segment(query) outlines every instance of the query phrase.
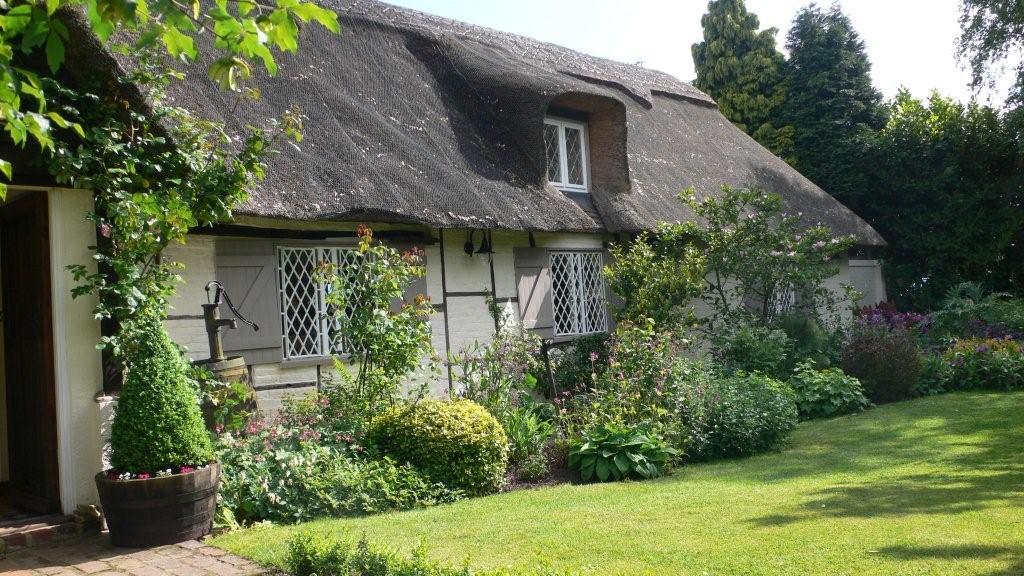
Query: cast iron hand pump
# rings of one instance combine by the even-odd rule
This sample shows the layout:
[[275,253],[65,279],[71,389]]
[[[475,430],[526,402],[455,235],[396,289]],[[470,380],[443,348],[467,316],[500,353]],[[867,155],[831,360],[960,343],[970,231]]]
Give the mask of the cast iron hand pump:
[[[221,339],[221,329],[226,328],[237,329],[236,318],[251,327],[256,331],[260,330],[258,325],[245,318],[233,304],[228,294],[220,282],[213,280],[204,285],[208,299],[208,303],[202,304],[206,328],[208,334],[210,354],[210,359],[215,362],[226,360]],[[226,303],[235,318],[220,319],[219,307],[222,302]],[[211,287],[215,288],[214,293],[211,301],[210,295]]]

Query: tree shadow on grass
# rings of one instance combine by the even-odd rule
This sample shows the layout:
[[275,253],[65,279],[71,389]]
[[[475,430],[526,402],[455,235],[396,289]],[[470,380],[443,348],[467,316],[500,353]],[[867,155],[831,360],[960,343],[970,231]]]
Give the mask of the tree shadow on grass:
[[[779,526],[817,518],[862,518],[895,517],[914,514],[955,514],[978,509],[1010,500],[1024,507],[1024,461],[1018,449],[1024,440],[1016,409],[985,411],[986,396],[962,396],[962,409],[947,417],[930,416],[928,427],[912,422],[892,422],[892,427],[852,425],[846,438],[830,446],[830,453],[817,459],[831,463],[849,454],[850,464],[824,467],[830,472],[853,472],[851,481],[841,481],[810,494],[804,503],[789,511],[752,519],[751,523],[758,526]],[[814,464],[808,456],[789,464],[797,470],[774,470],[772,475],[806,472],[822,463]],[[929,472],[915,470],[918,463],[928,464]],[[943,473],[932,472],[937,462]]]
[[882,555],[901,561],[930,560],[955,561],[960,560],[993,560],[1005,562],[1005,567],[985,574],[985,576],[1019,576],[1024,575],[1024,546],[959,545],[953,546],[895,546],[883,548],[877,551]]
[[[1018,424],[1023,395],[1019,394],[993,393],[969,393],[927,398],[877,407],[863,413],[836,418],[829,421],[804,424],[795,434],[793,442],[780,453],[754,456],[747,465],[735,466],[723,461],[715,472],[718,478],[766,483],[783,482],[822,475],[834,476],[838,474],[869,476],[901,464],[947,460],[953,455],[960,457],[962,452],[997,452],[1013,442],[1024,443],[1024,431]],[[993,440],[1001,446],[992,446]],[[979,460],[989,454],[980,454]]]

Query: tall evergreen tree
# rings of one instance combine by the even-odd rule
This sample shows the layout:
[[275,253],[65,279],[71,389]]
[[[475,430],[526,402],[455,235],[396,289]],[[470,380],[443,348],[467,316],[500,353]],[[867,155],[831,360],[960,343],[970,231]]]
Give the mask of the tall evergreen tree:
[[708,4],[708,12],[702,17],[703,41],[691,47],[697,73],[696,86],[716,99],[723,114],[732,122],[778,155],[786,157],[792,146],[793,131],[791,127],[780,127],[773,121],[784,98],[782,79],[783,56],[776,48],[776,28],[759,30],[759,21],[756,15],[747,11],[743,0],[711,0]]
[[865,51],[865,46],[846,15],[836,5],[825,11],[812,3],[799,12],[787,37],[786,45],[790,55],[786,64],[785,79],[786,98],[781,108],[781,119],[796,130],[792,163],[807,177],[855,210],[859,208],[862,194],[867,193],[863,150],[878,129],[885,125],[885,113],[880,92],[873,87],[870,75],[870,64]]

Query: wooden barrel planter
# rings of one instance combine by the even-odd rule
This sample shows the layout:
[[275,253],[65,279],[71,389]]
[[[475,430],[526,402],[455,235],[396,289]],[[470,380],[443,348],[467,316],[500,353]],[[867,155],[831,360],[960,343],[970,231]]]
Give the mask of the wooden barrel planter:
[[170,544],[197,539],[210,533],[217,505],[216,499],[220,474],[220,464],[214,463],[207,467],[183,474],[144,479],[122,480],[110,480],[101,472],[95,477],[103,512],[109,529],[111,542],[115,546],[139,548]]

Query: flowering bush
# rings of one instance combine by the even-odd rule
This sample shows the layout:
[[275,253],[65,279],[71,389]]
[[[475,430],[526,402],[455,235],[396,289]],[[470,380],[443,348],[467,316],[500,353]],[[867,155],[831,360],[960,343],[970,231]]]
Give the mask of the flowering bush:
[[609,343],[608,364],[604,371],[596,375],[590,388],[585,392],[556,399],[556,404],[560,407],[559,420],[567,438],[573,440],[603,424],[630,426],[647,425],[662,435],[674,446],[685,446],[685,435],[678,424],[672,388],[675,382],[673,369],[677,355],[677,340],[672,332],[657,330],[652,320],[640,325],[621,323]]
[[839,368],[816,369],[812,363],[805,362],[798,365],[795,373],[788,382],[795,392],[795,398],[799,413],[802,419],[822,418],[859,411],[868,407],[872,404],[864,395],[861,383],[855,378],[844,373]]
[[448,359],[452,367],[453,384],[452,396],[471,400],[484,407],[500,420],[504,422],[504,415],[522,405],[530,392],[536,389],[539,381],[537,375],[541,373],[540,351],[541,341],[537,335],[524,329],[519,325],[501,327],[486,344],[475,342],[457,354],[453,353]]
[[680,385],[679,396],[683,419],[689,431],[689,450],[686,456],[692,460],[699,460],[750,455],[778,447],[796,425],[798,414],[791,390],[783,383],[760,374],[744,374],[723,378],[710,377],[707,373],[695,372]]
[[778,315],[793,311],[796,306],[809,313],[830,315],[826,323],[832,324],[845,296],[831,291],[824,282],[839,272],[835,259],[853,245],[853,237],[836,237],[828,227],[821,225],[806,226],[801,221],[802,214],[785,214],[781,196],[755,189],[740,189],[723,186],[722,193],[701,198],[691,189],[681,195],[682,200],[698,217],[679,224],[663,224],[658,230],[660,241],[681,246],[699,245],[704,268],[700,276],[706,278],[703,299],[713,312],[703,323],[712,331],[722,322],[731,322],[738,317],[752,319],[758,324],[769,326]]
[[[316,272],[318,280],[331,285],[325,296],[334,330],[331,334],[335,342],[334,349],[347,351],[347,356],[333,358],[340,381],[336,385],[345,395],[356,424],[362,427],[375,415],[392,406],[401,398],[401,385],[421,369],[437,370],[429,320],[434,310],[426,296],[418,294],[409,302],[403,300],[406,290],[416,279],[425,275],[421,251],[414,248],[403,253],[373,240],[373,230],[361,224],[357,229],[359,243],[353,259],[341,264],[321,263]],[[397,310],[392,309],[397,301],[401,303]],[[437,376],[436,371],[427,378]]]
[[218,439],[217,453],[223,467],[219,497],[219,522],[229,525],[267,520],[277,522],[300,522],[317,517],[372,513],[430,505],[455,500],[462,494],[430,481],[410,466],[397,463],[387,458],[376,458],[351,435],[333,426],[331,398],[321,395],[297,401],[289,400],[275,418],[251,421],[241,433],[224,435]]
[[869,327],[881,327],[893,330],[904,330],[921,334],[927,334],[934,323],[933,315],[913,312],[900,312],[893,303],[887,302],[871,307],[858,308],[855,313],[862,325]]
[[434,481],[475,496],[496,492],[503,481],[508,459],[508,439],[499,422],[481,406],[469,400],[446,401],[426,399],[413,404],[392,408],[374,419],[368,432],[368,441],[398,462],[411,464]]
[[1024,356],[1021,344],[1011,339],[989,339],[969,338],[956,341],[943,355],[943,359],[950,368],[949,377],[949,388],[962,390],[981,389],[1013,390],[1024,389]]
[[587,390],[593,386],[593,376],[602,374],[607,367],[610,350],[610,335],[605,332],[577,338],[571,342],[552,349],[549,353],[553,371],[556,389],[560,392],[574,393]]

